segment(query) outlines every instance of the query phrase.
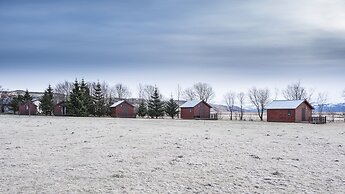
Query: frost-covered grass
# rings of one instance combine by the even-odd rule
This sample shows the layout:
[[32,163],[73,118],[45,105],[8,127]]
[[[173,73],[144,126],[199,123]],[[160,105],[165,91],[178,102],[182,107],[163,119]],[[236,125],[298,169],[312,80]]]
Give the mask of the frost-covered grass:
[[323,125],[228,121],[190,121],[163,119],[155,120],[143,119],[83,118],[8,116],[0,115],[0,193],[158,193],[304,193],[342,193],[345,189],[345,123],[336,123]]

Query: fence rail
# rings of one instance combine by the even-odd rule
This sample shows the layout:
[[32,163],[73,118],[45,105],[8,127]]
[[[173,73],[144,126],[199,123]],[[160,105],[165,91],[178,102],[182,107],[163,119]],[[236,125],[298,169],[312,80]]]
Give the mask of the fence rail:
[[211,113],[210,116],[210,120],[218,120],[218,113]]
[[323,118],[322,116],[318,116],[316,117],[311,117],[311,123],[314,124],[325,124],[327,120],[325,115]]

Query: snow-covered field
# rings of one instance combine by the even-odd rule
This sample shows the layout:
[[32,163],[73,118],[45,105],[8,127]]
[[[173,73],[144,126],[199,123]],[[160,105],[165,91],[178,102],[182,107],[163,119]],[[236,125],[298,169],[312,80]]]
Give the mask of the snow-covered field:
[[323,125],[227,121],[189,121],[164,119],[158,120],[138,119],[86,118],[7,116],[0,114],[0,193],[194,193],[343,193],[345,189],[345,123],[335,123]]

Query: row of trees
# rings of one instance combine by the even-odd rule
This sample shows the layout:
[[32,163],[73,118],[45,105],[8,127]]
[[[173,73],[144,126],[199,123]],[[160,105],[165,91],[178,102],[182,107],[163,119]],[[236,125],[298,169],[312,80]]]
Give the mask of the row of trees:
[[[255,87],[252,87],[248,92],[248,98],[250,101],[255,107],[258,115],[261,121],[263,118],[264,111],[267,105],[270,101],[270,91],[267,89],[259,89]],[[234,119],[233,118],[233,114],[236,110],[235,109],[235,103],[236,99],[238,100],[239,116],[240,120],[243,120],[244,109],[244,105],[246,98],[245,92],[241,92],[237,94],[234,92],[230,91],[224,95],[224,100],[227,106],[227,108],[230,113],[230,120]]]
[[[259,88],[253,87],[248,91],[247,96],[252,105],[253,104],[257,111],[258,117],[259,115],[260,120],[263,120],[264,111],[266,107],[271,100],[270,95],[270,91],[266,88]],[[288,85],[285,90],[282,91],[282,94],[286,100],[302,100],[306,99],[306,100],[310,101],[313,95],[313,90],[308,90],[302,86],[301,81]],[[230,91],[224,95],[224,100],[230,113],[230,119],[233,120],[233,113],[235,110],[235,102],[237,98],[238,102],[240,120],[243,120],[243,107],[246,97],[245,93],[241,92],[237,94]],[[318,93],[316,104],[318,105],[318,111],[321,117],[322,112],[324,111],[324,107],[327,101],[327,93]]]
[[175,118],[179,113],[179,106],[172,97],[169,101],[165,102],[161,100],[161,96],[159,93],[157,88],[155,88],[153,94],[147,104],[145,103],[144,99],[142,99],[138,109],[138,116],[141,117],[149,116],[151,118],[157,118],[161,117],[165,115],[172,117],[170,118]]
[[[79,83],[77,79],[73,84],[67,81],[57,84],[54,90],[54,93],[60,94],[64,94],[64,99],[67,103],[68,114],[72,116],[78,116],[85,117],[90,115],[99,116],[109,115],[110,111],[109,106],[113,103],[113,99],[112,95],[117,98],[121,99],[130,96],[130,92],[128,88],[122,84],[118,84],[114,86],[113,90],[111,90],[108,84],[104,82],[102,84],[99,82],[92,82],[86,83],[83,78]],[[51,115],[53,109],[53,91],[50,85],[45,92],[42,98],[41,105],[42,112],[47,115]]]
[[[68,110],[68,114],[72,116],[78,116],[85,117],[90,115],[99,116],[110,115],[110,106],[113,102],[111,97],[111,93],[108,98],[105,92],[107,87],[102,86],[102,84],[98,82],[95,84],[90,83],[90,87],[83,79],[80,83],[76,80],[71,90],[68,94],[67,103]],[[148,116],[152,118],[158,118],[167,115],[173,118],[177,116],[179,112],[178,105],[172,98],[167,102],[162,101],[162,97],[159,93],[156,87],[152,88],[151,86],[143,86],[143,94],[147,95],[151,94],[146,100],[142,98],[138,111],[138,116],[143,117]],[[53,91],[50,85],[49,85],[44,94],[42,98],[40,107],[45,115],[51,115],[53,108]],[[127,87],[121,84],[116,85],[117,93],[117,99],[122,99],[129,94]],[[58,85],[59,89],[63,89],[66,93],[65,87],[60,87],[63,85]],[[65,86],[69,85],[68,82],[64,82]]]
[[32,101],[32,97],[29,93],[27,89],[24,95],[19,95],[14,97],[11,102],[11,106],[13,111],[16,112],[19,110],[19,106],[21,103],[25,103],[30,102]]
[[[177,100],[180,100],[180,97],[184,96],[184,99],[189,100],[199,99],[204,101],[209,102],[215,97],[214,89],[209,84],[205,83],[195,83],[192,87],[188,88],[183,91],[179,85],[178,87],[177,96]],[[131,97],[132,93],[130,91],[128,87],[121,83],[111,86],[105,82],[101,82],[101,88],[103,93],[105,97],[112,97],[116,98],[123,99]],[[144,84],[139,84],[138,89],[138,97],[141,99],[149,100],[153,94],[156,86]],[[57,84],[54,90],[57,93],[64,94],[67,100],[68,99],[71,91],[75,87],[73,83],[66,81]],[[90,92],[93,93],[93,89],[98,84],[95,82],[90,82],[86,84],[90,87]]]
[[[105,95],[103,91],[108,91],[109,87],[105,82],[103,86],[98,82],[97,84],[91,83],[93,86],[91,90],[88,88],[83,79],[80,86],[76,82],[70,94],[69,106],[70,114],[78,116],[86,116],[90,114],[97,116],[102,116],[109,113],[109,107],[112,102],[108,99],[108,104],[105,96],[111,96],[111,94]],[[149,85],[139,85],[139,98],[143,99],[139,105],[138,114],[141,117],[148,116],[152,118],[157,118],[162,116],[165,114],[174,118],[178,113],[178,104],[172,99],[165,103],[161,101],[162,96],[158,93],[158,89],[156,87]],[[211,86],[205,83],[198,83],[182,92],[178,87],[178,99],[181,93],[189,100],[199,99],[208,102],[214,98],[214,92]],[[262,121],[265,108],[270,101],[270,91],[267,89],[260,89],[253,87],[248,92],[248,99],[256,108],[258,116]],[[287,86],[285,90],[282,93],[286,100],[302,100],[304,99],[311,100],[313,93],[312,89],[308,92],[301,84],[301,82],[297,82]],[[230,119],[233,120],[233,113],[235,110],[235,98],[238,102],[240,120],[243,120],[244,106],[246,96],[244,92],[237,93],[229,92],[224,95],[224,99],[230,114]],[[118,84],[114,87],[116,92],[115,95],[118,98],[123,98],[130,95],[128,88],[122,84]],[[44,113],[48,114],[50,113],[49,109],[52,108],[52,103],[46,103],[45,96],[52,96],[52,90],[50,86],[45,92],[42,102],[42,109]],[[325,103],[327,102],[327,93],[318,93],[317,101],[318,109],[320,116],[324,110]],[[90,90],[94,94],[90,97]],[[147,105],[144,100],[148,101]]]
[[[131,93],[128,87],[121,83],[119,83],[113,86],[111,86],[107,83],[104,81],[101,83],[97,82],[93,82],[83,83],[88,86],[90,94],[91,92],[92,94],[99,83],[102,92],[105,98],[117,98],[122,99],[131,97]],[[69,96],[71,92],[75,87],[75,83],[66,81],[59,83],[55,85],[54,92],[57,93],[62,94],[65,96],[65,100],[69,99]]]
[[[53,102],[53,90],[50,85],[49,85],[48,89],[45,92],[41,100],[41,102],[40,107],[44,114],[51,114],[54,105]],[[18,95],[13,97],[10,105],[13,112],[15,113],[19,111],[19,106],[21,103],[25,103],[32,102],[33,98],[30,94],[28,90],[26,90],[24,95]],[[0,92],[2,92],[4,90],[1,85],[0,88]]]
[[243,92],[241,92],[237,94],[235,92],[231,92],[231,91],[224,95],[224,100],[227,106],[227,108],[230,113],[230,120],[234,119],[233,118],[233,114],[235,110],[235,100],[238,99],[239,105],[239,113],[240,120],[243,120],[244,109],[245,97],[245,93]]
[[[114,86],[110,86],[105,82],[100,83],[92,82],[86,83],[83,79],[80,84],[77,80],[73,83],[67,81],[57,84],[54,89],[54,93],[64,94],[66,100],[68,105],[68,110],[70,115],[79,116],[86,116],[90,115],[101,116],[109,114],[109,107],[112,103],[112,98],[124,99],[131,96],[130,89],[121,83]],[[240,120],[243,120],[244,105],[247,100],[255,106],[259,117],[262,121],[264,110],[271,99],[269,90],[265,88],[259,88],[253,87],[246,93],[242,92],[238,93],[233,92],[229,92],[224,95],[224,101],[230,114],[230,119],[233,120],[233,111],[239,111]],[[175,109],[168,110],[169,105],[170,107],[179,106],[171,103],[175,101],[171,99],[166,103],[161,101],[162,97],[155,86],[139,84],[138,91],[138,95],[139,99],[143,99],[140,104],[138,111],[139,116],[159,117],[163,114],[171,115],[171,112],[176,112]],[[179,85],[177,89],[177,101],[182,97],[187,100],[193,100],[197,99],[211,102],[215,95],[213,88],[209,84],[203,83],[197,83],[183,91]],[[308,90],[302,86],[301,82],[297,82],[287,86],[282,92],[285,99],[290,100],[300,100],[304,99],[311,100],[313,94],[313,90]],[[50,85],[45,91],[41,103],[41,108],[44,114],[49,115],[52,113],[53,105],[53,90]],[[324,111],[324,107],[327,100],[327,93],[318,93],[316,103],[320,114]],[[12,102],[14,111],[17,111],[19,103],[31,100],[28,92],[23,96],[20,95],[14,98]],[[278,92],[276,89],[276,97]],[[345,90],[344,97],[345,99]]]

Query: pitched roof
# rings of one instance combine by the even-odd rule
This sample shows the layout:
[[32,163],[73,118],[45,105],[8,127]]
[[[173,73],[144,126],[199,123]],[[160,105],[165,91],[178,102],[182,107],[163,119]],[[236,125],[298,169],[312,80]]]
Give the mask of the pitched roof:
[[134,106],[133,105],[124,100],[119,100],[121,101],[115,102],[112,106],[111,104],[110,108],[114,108],[125,102],[126,103],[130,105],[130,106]]
[[113,108],[116,107],[125,101],[123,100],[116,102],[109,107]]
[[208,106],[211,108],[211,106],[202,100],[191,100],[193,101],[188,101],[181,105],[180,107],[183,108],[192,108],[199,104],[199,103],[203,102]]
[[305,100],[275,100],[269,104],[266,108],[267,109],[295,109],[300,105],[305,102],[308,105],[313,109],[313,107]]

